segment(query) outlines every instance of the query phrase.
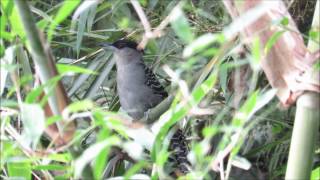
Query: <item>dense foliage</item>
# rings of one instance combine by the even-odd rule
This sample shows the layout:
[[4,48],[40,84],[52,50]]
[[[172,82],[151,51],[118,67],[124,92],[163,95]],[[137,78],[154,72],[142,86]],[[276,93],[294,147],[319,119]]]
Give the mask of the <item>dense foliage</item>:
[[[138,0],[152,28],[153,37],[149,37],[144,52],[144,60],[158,77],[173,100],[165,114],[149,123],[129,122],[129,117],[121,110],[116,91],[115,72],[115,63],[110,52],[102,50],[99,44],[125,38],[139,42],[146,37],[144,23],[130,1],[124,0],[97,1],[64,0],[34,0],[28,1],[33,20],[39,32],[46,53],[52,53],[59,74],[45,82],[40,76],[49,71],[43,67],[37,68],[31,41],[26,35],[16,2],[12,0],[1,0],[1,47],[0,51],[1,61],[1,178],[20,177],[27,179],[58,179],[73,178],[96,179],[118,177],[137,179],[166,179],[176,177],[194,179],[283,179],[285,172],[295,112],[295,107],[282,108],[259,65],[261,57],[258,40],[252,47],[246,46],[246,42],[234,37],[227,37],[228,33],[242,31],[229,15],[222,1],[202,0],[175,1],[169,0]],[[184,175],[174,172],[174,164],[170,162],[170,138],[177,127],[182,128],[188,142],[189,150],[190,172]],[[48,115],[45,108],[53,89],[60,79],[68,97],[69,105],[59,113]],[[60,147],[45,130],[50,126],[63,120],[78,126],[73,137]],[[310,31],[311,21],[306,23],[297,10],[304,9],[295,3],[296,9],[290,9],[296,20],[300,20],[305,40],[319,36],[319,32]],[[308,1],[307,12],[306,19],[312,18],[316,1]],[[314,175],[319,170],[320,158],[314,158]],[[277,26],[286,27],[285,18],[273,23]],[[315,153],[319,156],[319,140],[317,140]],[[221,159],[223,153],[230,154]],[[270,40],[270,46],[277,40]],[[160,23],[168,23],[163,28]]]

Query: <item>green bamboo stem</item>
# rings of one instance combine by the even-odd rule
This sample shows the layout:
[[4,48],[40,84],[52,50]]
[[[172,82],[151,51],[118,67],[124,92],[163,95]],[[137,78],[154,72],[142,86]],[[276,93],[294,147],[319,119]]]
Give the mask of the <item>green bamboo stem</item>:
[[[15,0],[15,5],[16,5],[25,31],[27,36],[28,42],[29,43],[34,62],[38,69],[40,79],[42,83],[48,82],[52,78],[56,75],[55,72],[55,66],[51,67],[50,64],[51,63],[49,58],[46,54],[44,49],[43,44],[40,39],[39,33],[35,25],[34,20],[29,7],[26,0]],[[63,94],[62,89],[56,88],[56,90],[52,92],[52,95],[48,99],[48,103],[54,115],[61,115],[62,106],[67,103],[60,103],[67,100],[61,98],[59,102],[59,94]],[[61,134],[62,131],[62,125],[57,124]],[[45,89],[46,94],[48,94],[49,89]]]
[[[297,107],[290,148],[288,161],[286,174],[285,179],[291,180],[292,179],[310,179],[312,168],[315,145],[316,140],[318,133],[320,114],[320,94],[315,92],[306,92],[298,98],[297,103]],[[319,1],[317,1],[312,27],[319,30],[319,18],[318,14],[319,10]],[[319,49],[319,44],[309,41],[308,46],[309,50],[312,51]],[[319,72],[311,72],[313,71],[307,73],[312,73],[314,78],[319,78]]]

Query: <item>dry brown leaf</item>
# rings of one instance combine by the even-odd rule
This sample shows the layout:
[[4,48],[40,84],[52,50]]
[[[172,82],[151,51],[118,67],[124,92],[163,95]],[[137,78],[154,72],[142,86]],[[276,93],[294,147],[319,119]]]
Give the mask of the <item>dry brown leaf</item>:
[[[267,42],[273,34],[284,29],[278,25],[271,25],[273,22],[278,21],[287,16],[289,23],[287,27],[291,31],[285,31],[279,38],[267,54],[263,54],[262,53],[261,66],[272,87],[278,89],[277,96],[285,107],[289,106],[296,101],[297,97],[305,91],[309,91],[320,92],[320,85],[319,80],[313,80],[308,77],[305,77],[305,73],[312,70],[313,63],[318,59],[320,54],[318,50],[316,53],[310,53],[305,45],[301,34],[299,33],[295,24],[282,1],[266,1],[263,3],[269,3],[273,6],[268,11],[257,20],[243,29],[242,34],[246,39],[252,39],[257,36],[259,37],[261,45],[261,52],[263,53]],[[263,2],[263,0],[247,0],[243,1],[227,0],[229,1],[224,1],[224,3],[232,17],[235,18],[239,17],[240,15]],[[319,77],[319,71],[318,73],[317,77]]]

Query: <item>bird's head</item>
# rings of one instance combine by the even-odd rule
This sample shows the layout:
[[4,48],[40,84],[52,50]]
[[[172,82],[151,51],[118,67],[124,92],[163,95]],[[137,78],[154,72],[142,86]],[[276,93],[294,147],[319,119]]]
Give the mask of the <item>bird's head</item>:
[[122,39],[120,40],[118,40],[113,43],[101,43],[101,45],[105,50],[109,50],[113,51],[113,53],[117,56],[123,56],[121,57],[130,56],[135,54],[139,54],[143,53],[143,51],[138,49],[138,44],[135,42],[130,40]]

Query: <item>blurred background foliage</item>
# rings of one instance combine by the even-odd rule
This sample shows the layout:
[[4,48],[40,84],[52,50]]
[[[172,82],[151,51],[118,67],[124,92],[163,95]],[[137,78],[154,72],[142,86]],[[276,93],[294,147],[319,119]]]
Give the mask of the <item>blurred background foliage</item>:
[[[94,1],[66,0],[32,0],[28,1],[34,20],[43,37],[50,45],[61,79],[69,97],[72,102],[60,116],[45,117],[43,107],[47,98],[39,99],[40,95],[44,88],[54,84],[55,79],[40,86],[23,27],[14,0],[1,0],[1,50],[1,178],[22,177],[26,179],[58,179],[88,177],[97,179],[114,177],[152,179],[165,179],[170,178],[172,168],[168,162],[168,138],[159,138],[168,134],[170,128],[177,124],[183,129],[188,141],[190,166],[191,172],[185,176],[190,179],[222,179],[218,172],[213,171],[212,164],[219,151],[224,149],[231,141],[232,135],[238,133],[236,147],[224,161],[225,169],[232,167],[231,171],[227,173],[230,179],[283,179],[286,165],[295,108],[281,109],[263,73],[255,66],[258,50],[253,48],[249,50],[242,41],[226,39],[223,34],[232,21],[221,1],[203,0],[189,0],[181,2],[174,0],[139,0],[152,27],[156,27],[173,11],[177,11],[178,19],[170,21],[170,25],[165,28],[161,37],[149,40],[144,52],[144,59],[157,75],[169,94],[175,95],[175,99],[170,108],[174,113],[168,113],[169,119],[163,128],[156,123],[152,125],[160,131],[151,131],[148,125],[142,130],[126,126],[116,114],[120,107],[116,93],[115,68],[111,52],[102,51],[98,43],[112,42],[121,38],[127,38],[140,42],[144,34],[144,29],[137,14],[129,1],[123,0]],[[55,148],[50,139],[43,133],[46,126],[57,121],[63,117],[76,122],[78,127],[75,137],[64,148]],[[310,27],[316,0],[308,0],[305,4],[298,0],[287,1],[287,5],[305,39],[308,40]],[[314,168],[319,167],[320,161],[319,157],[314,160]],[[192,96],[197,102],[190,102],[185,94]],[[191,106],[182,103],[187,100]],[[201,81],[200,74],[205,75]],[[316,147],[319,151],[319,141]],[[216,56],[221,57],[215,61]]]

